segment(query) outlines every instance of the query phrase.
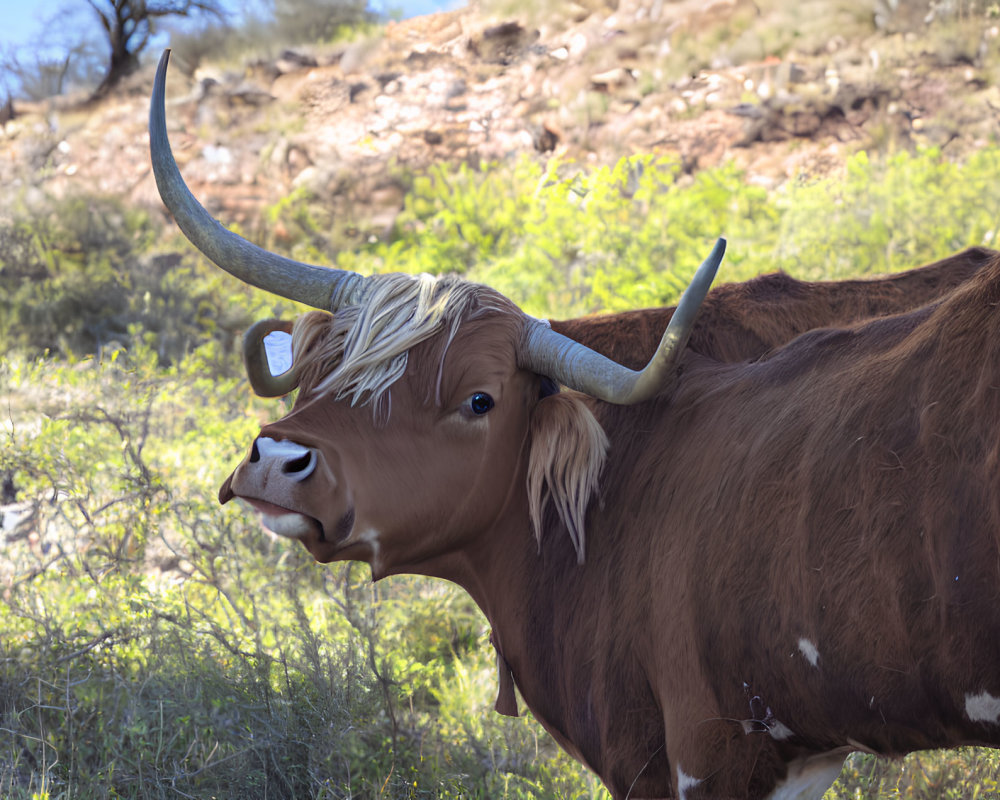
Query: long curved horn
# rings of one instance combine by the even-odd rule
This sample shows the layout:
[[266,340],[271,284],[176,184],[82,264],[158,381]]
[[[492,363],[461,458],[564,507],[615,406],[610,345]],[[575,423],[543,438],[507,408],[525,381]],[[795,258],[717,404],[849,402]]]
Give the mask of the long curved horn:
[[189,240],[203,253],[221,268],[245,282],[283,297],[301,302],[318,309],[333,311],[356,300],[364,281],[363,277],[351,272],[307,264],[273,254],[253,244],[225,228],[211,216],[187,188],[172,155],[166,128],[165,113],[165,76],[170,52],[168,48],[163,52],[156,73],[150,107],[149,126],[151,160],[160,196]]
[[694,321],[724,256],[726,245],[725,238],[719,238],[710,255],[700,266],[677,307],[654,355],[642,371],[634,371],[607,358],[581,344],[553,331],[541,322],[529,322],[525,332],[519,360],[520,366],[558,381],[571,388],[612,403],[633,404],[649,399],[662,389],[665,380],[673,372],[691,333]]

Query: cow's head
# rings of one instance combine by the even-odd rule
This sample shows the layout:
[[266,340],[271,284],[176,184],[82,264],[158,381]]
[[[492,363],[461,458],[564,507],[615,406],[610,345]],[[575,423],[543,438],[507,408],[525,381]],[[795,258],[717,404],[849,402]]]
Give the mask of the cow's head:
[[583,561],[583,516],[604,460],[606,438],[580,394],[556,392],[557,383],[608,403],[639,403],[659,394],[672,374],[725,250],[722,239],[696,274],[647,368],[634,372],[558,334],[491,289],[458,279],[393,274],[367,277],[297,262],[266,252],[220,226],[197,201],[183,183],[167,142],[164,109],[166,54],[157,70],[150,115],[151,154],[159,192],[187,237],[215,263],[246,282],[320,309],[302,316],[292,327],[293,366],[282,375],[273,376],[264,356],[263,338],[285,323],[258,323],[245,336],[244,353],[251,382],[258,394],[276,396],[300,389],[291,413],[263,428],[247,457],[222,487],[221,500],[241,496],[255,506],[271,530],[301,540],[318,560],[357,559],[370,562],[376,575],[416,570],[420,564],[455,551],[515,515],[529,515],[539,536],[543,507],[551,499],[575,544],[578,560]]

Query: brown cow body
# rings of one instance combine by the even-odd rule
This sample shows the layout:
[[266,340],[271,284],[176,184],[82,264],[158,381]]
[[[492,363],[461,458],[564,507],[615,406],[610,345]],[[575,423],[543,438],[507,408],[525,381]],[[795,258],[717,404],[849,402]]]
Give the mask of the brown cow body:
[[[612,446],[605,474],[605,509],[594,508],[588,559],[614,566],[613,542],[639,547],[624,569],[611,569],[582,594],[572,613],[598,620],[607,597],[615,598],[604,634],[614,654],[632,653],[635,689],[648,680],[650,698],[664,712],[664,759],[654,758],[660,781],[633,788],[632,796],[662,793],[670,768],[702,781],[687,797],[764,797],[785,773],[785,765],[831,754],[832,769],[852,748],[887,754],[962,744],[1000,745],[1000,497],[998,483],[1000,460],[1000,260],[938,306],[852,328],[809,333],[759,363],[727,366],[693,357],[674,395],[635,414],[605,405],[596,413],[607,430],[639,432],[658,446]],[[577,695],[588,681],[618,692],[609,662],[598,659],[579,669]],[[655,521],[642,536],[630,524],[630,508]],[[627,793],[632,776],[625,770],[609,781],[617,797]],[[621,695],[608,708],[630,707]]]
[[[1000,609],[982,601],[1000,591],[998,464],[1000,259],[993,255],[988,266],[938,305],[848,328],[812,331],[754,363],[724,363],[689,351],[672,393],[634,408],[587,402],[611,442],[598,502],[589,504],[586,562],[580,564],[555,512],[547,511],[539,550],[532,537],[525,485],[532,417],[575,394],[537,399],[539,378],[513,368],[516,320],[499,313],[466,322],[444,357],[442,403],[426,403],[443,345],[435,339],[412,349],[407,373],[393,387],[393,411],[383,428],[372,425],[370,408],[325,400],[299,401],[289,416],[263,429],[261,436],[310,448],[334,477],[305,482],[302,493],[279,498],[274,487],[258,490],[250,459],[223,490],[293,509],[320,524],[299,538],[320,561],[353,557],[371,562],[375,577],[406,571],[446,578],[468,589],[493,626],[495,640],[527,704],[561,745],[600,775],[615,797],[765,797],[775,790],[825,789],[850,749],[890,754],[965,743],[1000,744]],[[447,413],[476,388],[489,390],[507,408],[472,433]],[[448,451],[428,475],[427,453]]]
[[[820,798],[852,749],[895,755],[918,748],[1000,744],[1000,254],[975,250],[901,276],[873,283],[803,284],[780,275],[722,288],[709,297],[687,348],[692,316],[704,293],[690,289],[645,371],[633,374],[549,330],[496,292],[458,280],[334,273],[264,253],[216,224],[184,187],[166,143],[162,59],[151,114],[151,149],[160,192],[192,242],[238,277],[335,312],[310,312],[294,323],[294,366],[287,376],[250,375],[265,391],[300,387],[292,412],[265,427],[219,494],[251,502],[271,530],[297,539],[320,561],[365,560],[376,578],[406,572],[446,578],[467,589],[490,622],[501,668],[499,711],[514,712],[513,681],[536,716],[564,748],[597,772],[617,800],[625,798]],[[639,363],[655,346],[650,321],[667,310],[553,324],[626,362]],[[248,364],[260,364],[258,334],[248,338]],[[552,392],[550,377],[587,391]],[[748,295],[767,300],[768,313],[747,302]],[[722,251],[718,245],[706,267],[712,275]]]

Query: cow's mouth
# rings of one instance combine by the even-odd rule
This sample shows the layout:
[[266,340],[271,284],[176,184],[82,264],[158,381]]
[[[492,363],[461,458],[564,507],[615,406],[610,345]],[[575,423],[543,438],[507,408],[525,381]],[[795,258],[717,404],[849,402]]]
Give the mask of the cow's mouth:
[[300,540],[307,545],[311,540],[335,545],[344,543],[353,531],[355,522],[355,511],[353,507],[346,512],[329,531],[319,519],[256,498],[243,497],[255,510],[259,514],[262,525],[271,532],[283,537]]
[[315,536],[321,540],[325,539],[322,525],[316,519],[295,511],[255,498],[243,497],[257,512],[264,527],[270,531],[282,537],[303,540],[311,536]]

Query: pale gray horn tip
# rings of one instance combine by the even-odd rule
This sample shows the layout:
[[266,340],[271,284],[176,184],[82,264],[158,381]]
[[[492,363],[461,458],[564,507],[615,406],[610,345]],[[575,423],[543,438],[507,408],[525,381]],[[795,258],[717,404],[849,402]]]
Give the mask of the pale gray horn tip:
[[165,77],[171,52],[171,48],[165,48],[162,53],[157,65],[154,77],[154,83],[151,106],[163,106],[165,98]]
[[709,257],[710,260],[721,262],[726,252],[727,246],[727,240],[725,236],[719,236]]
[[[724,259],[727,247],[727,239],[721,235],[717,240],[710,253],[697,270],[685,295],[690,293],[693,298],[697,298],[695,302],[698,307],[710,288]],[[685,305],[684,296],[679,304]]]

